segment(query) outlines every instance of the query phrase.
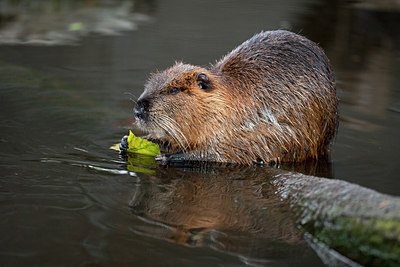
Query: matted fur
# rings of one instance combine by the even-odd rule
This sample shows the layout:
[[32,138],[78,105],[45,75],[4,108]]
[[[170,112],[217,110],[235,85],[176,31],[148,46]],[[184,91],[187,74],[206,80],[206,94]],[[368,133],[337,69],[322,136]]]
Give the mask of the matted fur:
[[[179,63],[162,72],[153,74],[147,83],[139,101],[147,100],[149,104],[146,120],[137,118],[137,126],[150,133],[150,138],[165,143],[175,152],[184,152],[187,159],[250,164],[261,160],[265,162],[295,162],[327,156],[330,142],[335,133],[337,122],[337,100],[334,77],[329,62],[322,49],[316,44],[302,36],[286,31],[270,31],[257,34],[239,46],[209,68],[205,68]],[[196,78],[199,73],[206,74],[210,82],[207,90],[199,88]],[[178,94],[168,94],[172,87],[180,88]]]

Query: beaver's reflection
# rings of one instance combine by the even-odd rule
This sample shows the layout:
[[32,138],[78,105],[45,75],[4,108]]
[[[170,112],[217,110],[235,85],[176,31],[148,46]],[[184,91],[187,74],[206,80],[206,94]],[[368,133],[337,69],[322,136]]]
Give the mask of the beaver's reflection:
[[269,182],[272,175],[276,174],[277,169],[256,167],[247,168],[207,167],[198,169],[188,168],[184,169],[172,167],[158,169],[156,175],[147,177],[139,184],[130,204],[133,213],[145,220],[148,226],[137,230],[141,233],[193,246],[208,246],[252,257],[287,258],[289,253],[293,253],[297,256],[304,256],[304,252],[310,250],[302,238],[302,233],[298,230],[287,205],[274,193],[274,189]]

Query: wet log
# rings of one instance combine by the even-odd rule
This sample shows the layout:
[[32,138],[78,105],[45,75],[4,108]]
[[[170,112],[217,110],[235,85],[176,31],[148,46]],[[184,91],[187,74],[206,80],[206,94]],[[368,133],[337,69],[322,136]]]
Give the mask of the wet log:
[[319,243],[332,249],[358,263],[369,266],[400,266],[400,198],[379,193],[373,190],[340,180],[321,178],[294,173],[277,174],[271,182],[276,188],[276,193],[283,199],[289,202],[297,221],[314,243]]

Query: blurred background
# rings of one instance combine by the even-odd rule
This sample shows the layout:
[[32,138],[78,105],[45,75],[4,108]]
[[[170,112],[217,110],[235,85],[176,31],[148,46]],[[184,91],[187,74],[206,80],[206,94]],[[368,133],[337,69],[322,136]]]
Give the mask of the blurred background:
[[[0,224],[2,234],[1,251],[5,263],[42,263],[45,258],[51,265],[62,259],[64,263],[120,263],[111,253],[110,244],[127,244],[116,255],[126,258],[128,263],[156,264],[147,252],[162,257],[166,255],[190,255],[178,263],[201,263],[214,264],[224,262],[235,264],[247,263],[228,253],[210,252],[207,245],[195,250],[164,243],[155,237],[135,242],[121,234],[124,226],[144,223],[126,211],[126,206],[141,180],[149,178],[127,173],[115,152],[108,149],[132,128],[134,100],[141,94],[145,82],[151,72],[164,69],[178,61],[205,66],[214,62],[254,34],[263,30],[286,29],[303,35],[322,46],[331,61],[336,75],[338,92],[340,99],[340,126],[333,146],[329,171],[315,174],[344,180],[388,194],[400,196],[399,134],[400,130],[400,0],[345,1],[341,0],[254,0],[250,1],[230,0],[217,1],[205,0],[133,0],[129,1],[85,0],[78,1],[68,0],[1,0],[0,5],[0,162],[1,169],[0,196],[3,219]],[[314,255],[304,260],[304,267],[312,263],[321,264]],[[137,250],[136,260],[130,261],[128,246]],[[61,257],[62,251],[71,251],[76,257]],[[42,227],[51,223],[50,230]],[[286,263],[293,259],[287,256]]]

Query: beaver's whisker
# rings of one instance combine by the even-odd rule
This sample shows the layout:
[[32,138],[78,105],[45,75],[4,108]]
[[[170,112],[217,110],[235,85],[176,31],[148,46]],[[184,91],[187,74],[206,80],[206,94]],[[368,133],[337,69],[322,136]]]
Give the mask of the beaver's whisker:
[[180,149],[186,150],[187,145],[186,147],[184,144],[188,144],[188,143],[186,138],[178,127],[176,121],[169,117],[164,114],[163,114],[161,115],[160,116],[161,122],[165,122],[160,125],[160,126],[166,130],[180,147],[182,148]]

